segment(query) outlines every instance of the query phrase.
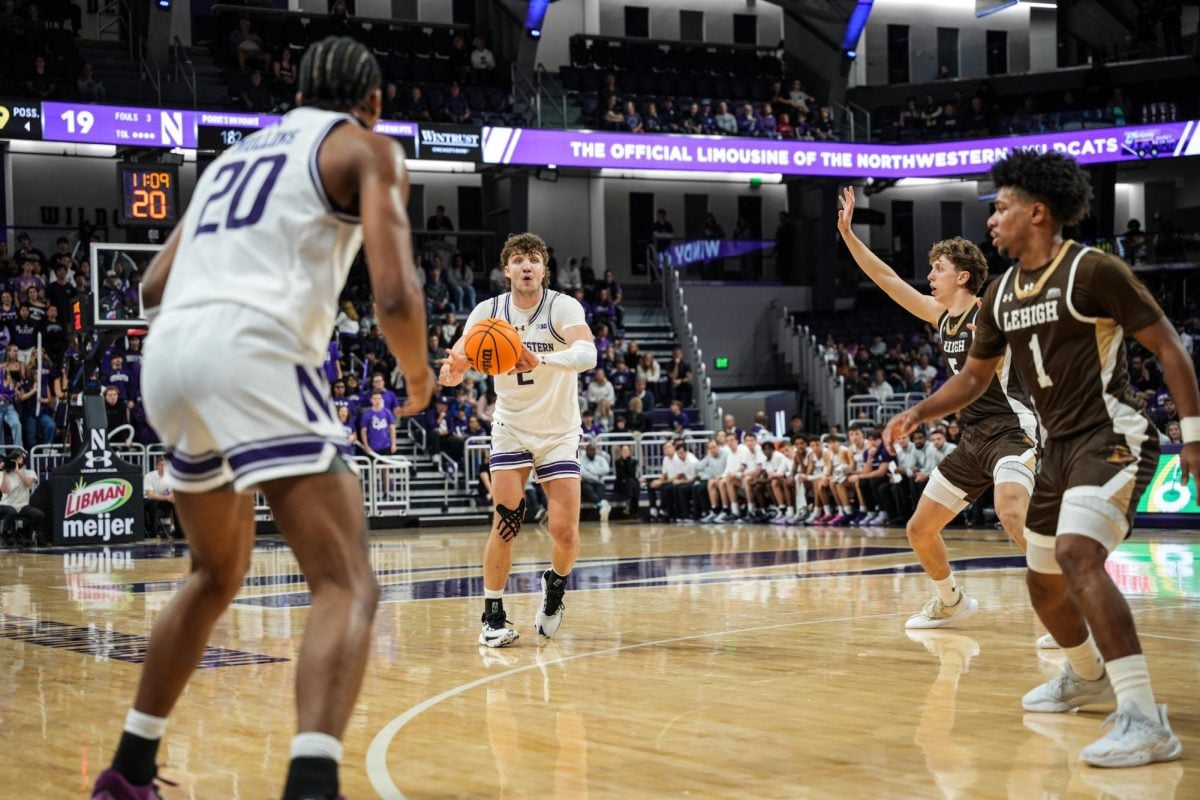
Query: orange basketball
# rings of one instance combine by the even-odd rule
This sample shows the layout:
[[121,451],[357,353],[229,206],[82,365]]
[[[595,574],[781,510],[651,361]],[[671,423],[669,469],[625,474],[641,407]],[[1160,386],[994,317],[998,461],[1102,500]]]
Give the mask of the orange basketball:
[[516,364],[523,346],[518,333],[512,325],[502,318],[489,318],[476,323],[466,334],[464,344],[465,355],[476,369],[491,375],[503,374],[513,369]]

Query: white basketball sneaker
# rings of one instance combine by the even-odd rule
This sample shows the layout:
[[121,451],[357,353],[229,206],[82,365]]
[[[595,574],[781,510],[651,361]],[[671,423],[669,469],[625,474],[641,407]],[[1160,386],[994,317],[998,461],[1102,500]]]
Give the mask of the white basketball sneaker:
[[486,647],[495,648],[508,646],[520,638],[518,633],[507,620],[501,601],[488,600],[486,604],[486,609],[482,616],[482,628],[479,638],[479,644]]
[[1080,755],[1082,761],[1093,766],[1113,768],[1134,767],[1157,762],[1178,760],[1181,756],[1182,746],[1170,727],[1165,703],[1157,705],[1157,718],[1146,717],[1137,706],[1127,703],[1109,716],[1105,723],[1113,725],[1105,736],[1084,748]]
[[1051,634],[1048,633],[1037,639],[1036,644],[1037,649],[1060,649],[1058,644]]
[[923,629],[938,628],[961,622],[975,613],[978,609],[978,601],[968,595],[959,587],[960,601],[952,606],[948,606],[936,596],[926,603],[922,612],[909,618],[904,626],[909,629]]
[[1069,662],[1064,662],[1062,673],[1025,694],[1022,700],[1022,705],[1025,710],[1039,712],[1065,712],[1087,705],[1114,702],[1115,696],[1107,674],[1096,680],[1085,680],[1074,671]]
[[535,628],[540,635],[548,638],[553,636],[558,630],[561,624],[564,612],[563,596],[565,592],[566,578],[558,576],[551,569],[547,569],[540,578],[543,592],[543,598],[535,619]]

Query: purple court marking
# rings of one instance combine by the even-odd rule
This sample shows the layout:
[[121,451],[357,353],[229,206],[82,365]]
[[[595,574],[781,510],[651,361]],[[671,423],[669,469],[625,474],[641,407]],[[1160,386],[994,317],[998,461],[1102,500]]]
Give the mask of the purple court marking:
[[[719,571],[867,557],[912,552],[908,547],[880,547],[826,548],[808,551],[802,555],[793,549],[781,551],[747,551],[722,555],[714,559],[711,553],[646,557],[617,562],[609,561],[597,564],[577,563],[567,582],[568,590],[635,588],[704,581],[704,574]],[[381,602],[481,597],[483,593],[482,576],[440,578],[385,585],[381,587]],[[274,608],[303,607],[311,605],[311,594],[305,591],[265,596],[249,596],[236,599],[234,605],[249,605]],[[541,567],[510,574],[505,590],[509,595],[540,592]],[[728,582],[746,579],[714,576],[712,582]],[[861,574],[861,569],[848,572],[823,574]],[[793,577],[782,575],[767,578]]]
[[[143,664],[149,641],[147,636],[116,632],[95,626],[84,628],[48,620],[39,620],[20,616],[0,615],[0,638],[29,643],[94,656],[105,659]],[[202,669],[286,662],[286,658],[210,646],[206,648],[197,668]]]

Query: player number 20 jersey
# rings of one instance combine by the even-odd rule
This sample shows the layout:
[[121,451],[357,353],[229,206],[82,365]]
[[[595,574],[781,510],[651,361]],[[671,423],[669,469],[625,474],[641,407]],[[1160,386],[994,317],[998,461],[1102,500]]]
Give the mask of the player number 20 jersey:
[[278,123],[246,137],[215,160],[201,176],[182,222],[181,235],[160,310],[160,319],[179,309],[217,303],[234,303],[252,307],[279,322],[278,347],[303,363],[320,364],[337,313],[337,300],[362,239],[358,218],[335,210],[320,181],[316,156],[327,135],[339,124],[360,124],[348,114],[303,107],[288,112]]

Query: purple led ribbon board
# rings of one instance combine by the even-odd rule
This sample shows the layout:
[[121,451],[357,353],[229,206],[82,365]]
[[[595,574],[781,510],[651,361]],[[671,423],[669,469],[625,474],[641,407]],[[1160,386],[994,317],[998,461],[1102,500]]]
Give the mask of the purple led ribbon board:
[[[434,126],[428,137],[412,122],[382,121],[375,130],[400,139],[411,139],[415,151],[420,133],[421,157],[452,158],[494,164],[596,168],[662,169],[763,174],[776,173],[822,177],[942,177],[982,173],[1016,149],[1058,150],[1073,155],[1083,164],[1104,163],[1200,155],[1200,124],[1192,121],[900,146],[830,142],[786,142],[777,140],[483,127],[479,136],[471,130]],[[153,147],[197,148],[197,127],[255,128],[277,122],[275,115],[195,111],[48,102],[42,104],[44,140]],[[454,152],[440,153],[449,140]]]
[[44,140],[84,143],[171,148],[196,148],[196,118],[199,112],[170,109],[159,109],[50,102],[43,102],[43,136]]
[[777,140],[542,130],[487,127],[483,129],[483,162],[496,164],[555,165],[561,167],[651,169],[784,174],[838,177],[937,177],[981,173],[1016,149],[1055,150],[1070,154],[1084,164],[1129,161],[1200,154],[1200,125],[1193,121],[902,146],[827,142],[786,142]]
[[[51,102],[44,102],[42,106],[43,122],[43,138],[50,141],[174,148],[197,148],[197,130],[198,126],[218,128],[262,128],[276,123],[282,118],[277,115],[222,111],[195,111]],[[380,121],[376,128],[377,132],[396,137],[415,137],[418,131],[415,122]]]

